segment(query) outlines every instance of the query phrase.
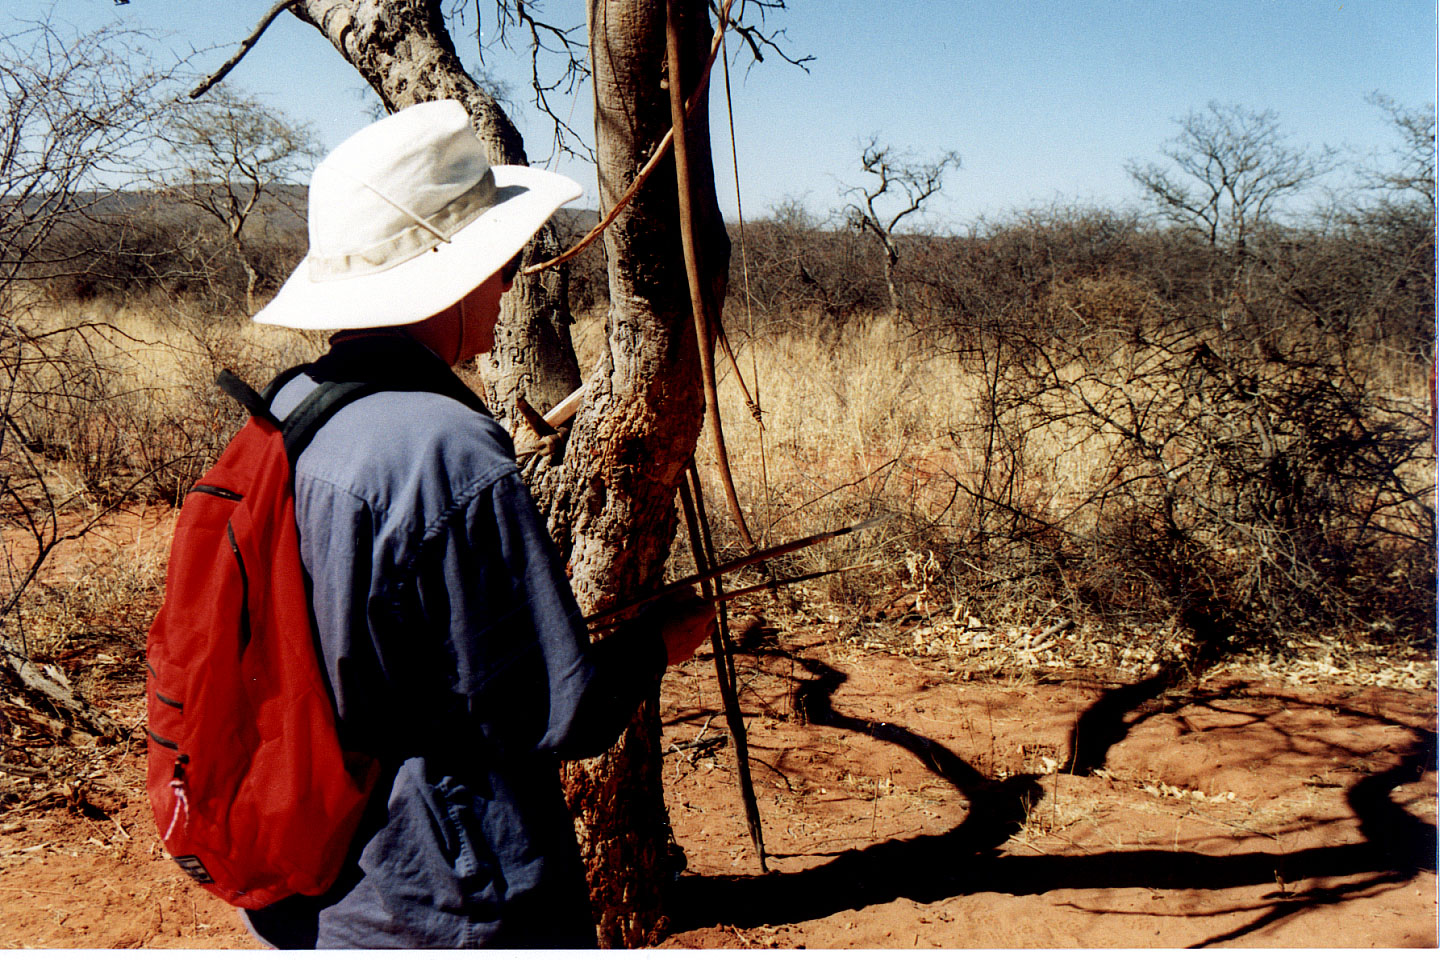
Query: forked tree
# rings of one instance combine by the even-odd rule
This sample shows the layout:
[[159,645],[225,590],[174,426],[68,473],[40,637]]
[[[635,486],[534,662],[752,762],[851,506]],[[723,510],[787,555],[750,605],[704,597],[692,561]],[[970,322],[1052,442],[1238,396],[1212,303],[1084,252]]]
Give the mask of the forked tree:
[[[525,473],[571,575],[573,589],[583,609],[597,611],[630,599],[657,583],[677,523],[672,499],[695,447],[703,415],[699,359],[684,266],[673,238],[678,228],[676,180],[668,159],[609,228],[605,236],[611,304],[602,356],[587,378],[585,395],[562,455],[535,457]],[[588,875],[602,945],[643,946],[660,932],[668,834],[660,778],[658,706],[645,703],[614,749],[601,758],[569,765],[565,782]],[[425,99],[454,98],[465,104],[494,163],[526,163],[522,139],[497,102],[463,68],[446,25],[441,0],[296,0],[275,6],[272,17],[286,8],[321,31],[393,111]],[[665,0],[587,0],[589,50],[595,90],[600,202],[608,210],[626,190],[670,126],[670,104],[662,69],[666,61]],[[513,426],[520,397],[542,411],[580,386],[562,272],[544,271],[524,277],[505,301],[486,380],[490,400]],[[694,216],[707,277],[703,287],[720,299],[728,269],[729,245],[714,193],[706,108],[702,101],[687,128]],[[678,21],[684,92],[696,88],[712,34],[705,3],[684,0]],[[553,232],[536,238],[526,260],[535,264],[557,251]]]
[[300,181],[320,155],[311,131],[249,97],[221,88],[202,101],[175,104],[161,137],[170,150],[169,164],[160,174],[160,185],[169,199],[194,209],[223,227],[246,278],[246,311],[256,312],[255,292],[265,278],[250,241],[255,222],[264,218],[263,205],[289,204],[283,187]]
[[921,212],[933,196],[941,192],[946,171],[961,166],[959,153],[950,150],[930,160],[917,160],[903,154],[872,136],[862,147],[861,168],[872,180],[869,184],[848,189],[845,194],[853,198],[842,212],[850,229],[874,239],[883,252],[882,267],[892,314],[896,319],[903,315],[903,300],[896,271],[901,256],[896,234],[903,221]]

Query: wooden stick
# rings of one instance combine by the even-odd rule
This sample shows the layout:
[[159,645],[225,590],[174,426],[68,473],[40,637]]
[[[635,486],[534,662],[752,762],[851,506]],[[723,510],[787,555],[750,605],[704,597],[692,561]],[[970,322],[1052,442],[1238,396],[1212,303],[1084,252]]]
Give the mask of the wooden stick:
[[[749,767],[748,746],[743,715],[740,710],[733,672],[729,664],[728,633],[725,627],[725,610],[723,602],[712,595],[712,585],[708,579],[701,582],[703,595],[714,602],[718,619],[711,631],[711,645],[715,663],[715,673],[730,736],[735,749],[740,792],[750,835],[762,873],[766,871],[763,831]],[[685,481],[678,487],[693,558],[698,572],[704,574],[709,570],[708,537],[702,539],[700,515],[697,509],[698,479],[692,462]],[[714,589],[718,594],[719,580],[717,576]]]
[[580,406],[581,399],[587,385],[583,384],[546,413],[543,419],[553,428],[558,428],[575,416]]
[[677,580],[633,601],[587,617],[586,622],[590,624],[619,617],[663,596],[691,587],[703,580],[724,574],[842,536],[860,532],[892,518],[888,514],[842,528],[801,538],[794,541],[758,551],[720,564],[703,576],[696,574]]
[[[693,494],[695,510],[699,524],[707,569],[714,567],[717,554],[713,546],[711,528],[706,510],[703,489],[696,464],[692,455],[685,470],[689,489]],[[730,687],[739,689],[733,663],[733,650],[728,624],[728,609],[724,600],[717,600],[715,604],[724,655],[724,663]],[[725,593],[721,574],[713,577],[713,589],[717,595]],[[767,580],[771,578],[765,567],[760,564],[760,570]],[[681,490],[685,489],[686,484],[682,484]]]
[[541,417],[523,395],[516,395],[516,408],[531,430],[538,436],[543,437],[554,436],[557,432],[555,426],[549,423],[547,419]]

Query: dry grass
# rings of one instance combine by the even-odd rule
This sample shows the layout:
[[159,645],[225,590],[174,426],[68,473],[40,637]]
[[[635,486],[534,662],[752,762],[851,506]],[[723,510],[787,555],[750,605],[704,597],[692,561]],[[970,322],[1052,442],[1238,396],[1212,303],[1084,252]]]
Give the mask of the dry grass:
[[[1025,650],[1026,639],[1076,609],[1076,594],[1113,578],[1101,545],[1094,548],[1084,572],[973,589],[993,576],[985,560],[971,560],[965,542],[993,520],[969,492],[978,488],[985,441],[985,384],[951,358],[920,350],[912,337],[882,318],[847,326],[847,334],[832,343],[800,334],[744,343],[740,348],[740,371],[765,411],[763,437],[747,410],[727,364],[721,363],[721,401],[731,466],[752,533],[770,544],[882,514],[895,519],[860,536],[830,542],[784,565],[799,572],[870,562],[875,569],[821,580],[804,595],[857,607],[855,623],[887,617],[907,622],[903,646],[931,656],[993,645],[1023,656],[1011,668],[1046,669],[1050,658]],[[1009,496],[1032,515],[1067,530],[1092,531],[1107,522],[1111,500],[1095,492],[1132,483],[1116,473],[1121,434],[1112,427],[1055,421],[1025,424],[1023,448],[1015,450],[1016,486]],[[1106,623],[1104,633],[1129,629],[1146,640],[1093,649],[1090,660],[1132,672],[1185,653],[1188,643],[1183,624],[1162,612],[1158,623],[1153,613],[1129,624]],[[1368,390],[1422,417],[1428,402],[1424,366],[1378,352],[1359,372]],[[1369,637],[1341,624],[1314,623],[1315,631],[1354,642],[1384,660],[1384,647],[1425,650],[1433,643],[1433,631],[1400,637],[1382,614]],[[1419,456],[1401,465],[1400,478],[1413,491],[1434,490],[1435,463]],[[1057,373],[1090,403],[1102,388],[1084,380],[1085,368],[1075,361]],[[1127,398],[1153,404],[1159,391],[1178,390],[1167,372],[1139,385]],[[707,433],[702,435],[699,462],[715,501],[720,487]],[[1142,351],[1118,351],[1109,362],[1118,377],[1149,362]],[[1291,642],[1275,642],[1264,656],[1291,664],[1309,657]],[[735,528],[718,506],[711,511],[726,549],[739,550]],[[1209,547],[1224,559],[1242,554],[1246,546],[1221,531]]]
[[278,327],[257,325],[240,318],[219,318],[182,306],[121,306],[99,299],[85,302],[52,304],[35,315],[33,326],[40,333],[68,328],[83,332],[87,350],[108,376],[112,394],[156,393],[164,403],[180,405],[190,401],[189,392],[225,365],[258,382],[270,373],[313,357],[321,341],[313,335]]
[[41,445],[57,474],[58,487],[68,494],[79,490],[100,506],[137,492],[142,497],[176,500],[212,460],[241,420],[240,411],[214,387],[215,376],[227,367],[258,387],[281,368],[311,357],[317,352],[313,336],[232,319],[218,319],[173,306],[163,312],[93,300],[82,305],[60,304],[36,311],[27,327],[36,338],[36,354],[46,359],[29,369],[22,385],[38,397],[17,416],[33,445]]
[[[868,562],[872,568],[812,582],[788,595],[790,605],[836,625],[838,639],[949,661],[962,674],[1032,676],[1080,665],[1133,676],[1185,651],[1188,640],[1176,621],[1077,623],[1047,641],[1041,632],[1070,615],[1065,581],[1043,583],[1022,577],[979,592],[974,587],[993,576],[985,561],[972,560],[964,539],[987,522],[972,495],[983,458],[984,382],[881,317],[850,324],[834,342],[798,332],[752,341],[736,336],[741,372],[765,411],[763,436],[748,412],[728,364],[720,362],[720,394],[733,473],[753,534],[770,544],[880,515],[891,519],[865,533],[829,542],[774,565],[772,573],[800,573]],[[84,327],[78,341],[102,375],[91,413],[124,438],[127,472],[154,468],[157,453],[191,452],[191,461],[155,488],[166,496],[182,492],[228,438],[241,416],[211,384],[218,368],[229,367],[257,385],[283,367],[315,355],[323,346],[319,337],[237,321],[213,320],[174,309],[116,307],[102,302],[54,307],[39,322],[47,332]],[[1116,437],[1103,431],[1080,433],[1044,423],[1027,431],[1015,497],[1039,515],[1062,520],[1108,477]],[[39,592],[22,611],[34,627],[50,622],[41,649],[76,633],[93,612],[80,578],[70,600]],[[698,456],[721,552],[738,553],[738,536],[722,505],[708,433],[703,433]],[[1372,371],[1374,384],[1392,397],[1418,406],[1425,399],[1423,370],[1386,361]],[[592,368],[603,334],[601,317],[589,317],[573,332],[583,371]],[[1305,661],[1323,676],[1325,659],[1290,642],[1268,651],[1278,671]],[[82,464],[56,456],[57,483],[82,495],[87,481]],[[1379,662],[1405,685],[1433,683],[1434,671],[1414,676],[1414,664]],[[1350,646],[1356,657],[1385,661],[1386,649]],[[1434,484],[1434,465],[1415,482]],[[1423,638],[1401,637],[1402,644],[1423,645]]]

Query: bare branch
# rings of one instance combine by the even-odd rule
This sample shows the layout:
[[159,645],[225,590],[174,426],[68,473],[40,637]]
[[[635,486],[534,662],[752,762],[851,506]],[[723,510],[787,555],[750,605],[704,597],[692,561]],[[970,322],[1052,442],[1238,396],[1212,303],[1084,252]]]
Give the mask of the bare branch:
[[203,95],[233,70],[256,43],[279,14],[299,0],[278,0],[246,38],[241,43],[235,54],[205,80],[187,95],[192,99],[196,99]]
[[[808,64],[815,59],[813,55],[793,56],[780,45],[780,40],[786,37],[786,31],[782,29],[766,34],[764,30],[767,12],[786,9],[786,0],[742,0],[737,16],[730,23],[730,28],[743,38],[755,62],[764,62],[764,49],[770,49],[787,62],[809,72]],[[760,10],[760,26],[742,22],[746,12],[751,6]],[[720,13],[717,0],[710,0],[710,8],[718,17]]]

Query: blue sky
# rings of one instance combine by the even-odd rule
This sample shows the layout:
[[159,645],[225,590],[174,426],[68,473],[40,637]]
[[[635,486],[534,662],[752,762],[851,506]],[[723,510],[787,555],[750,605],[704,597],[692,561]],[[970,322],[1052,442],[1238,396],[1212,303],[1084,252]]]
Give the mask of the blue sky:
[[[1127,158],[1150,160],[1175,132],[1174,119],[1213,100],[1275,111],[1295,145],[1327,145],[1363,154],[1387,148],[1393,137],[1381,113],[1364,100],[1374,90],[1414,107],[1436,100],[1436,6],[1433,0],[872,0],[790,0],[791,9],[772,14],[768,26],[784,29],[787,52],[814,57],[807,72],[772,57],[751,68],[743,56],[732,71],[741,192],[747,217],[757,217],[786,198],[799,199],[817,214],[838,207],[843,186],[864,182],[858,168],[859,142],[871,135],[922,158],[953,149],[963,158],[931,212],[936,223],[958,229],[980,217],[1001,218],[1011,211],[1058,201],[1116,205],[1136,202],[1138,195],[1122,169]],[[367,122],[367,99],[357,76],[313,29],[284,14],[232,75],[232,83],[312,125],[328,147]],[[85,27],[113,19],[163,32],[172,51],[202,50],[195,61],[203,71],[221,63],[272,1],[133,0],[125,7],[108,0],[57,0],[56,18]],[[486,66],[510,86],[532,157],[548,153],[548,130],[525,99],[527,62],[517,54],[491,48]],[[732,217],[736,206],[718,67],[711,115],[722,206]],[[582,0],[546,0],[542,8],[554,21],[584,23]],[[32,16],[52,5],[44,0],[6,0],[0,16]],[[571,160],[557,166],[583,183],[592,206],[594,172]],[[589,132],[588,87],[569,110],[575,127]],[[473,32],[456,43],[472,64],[476,43]]]

